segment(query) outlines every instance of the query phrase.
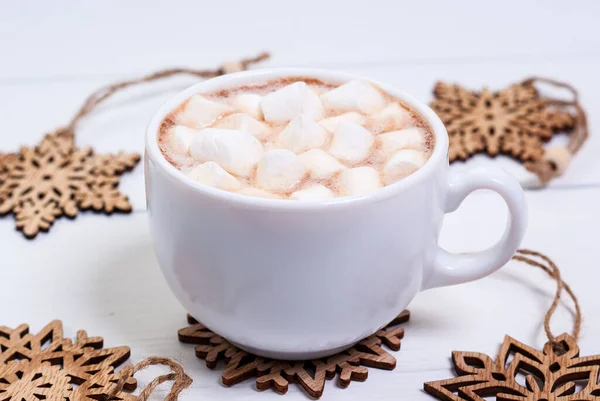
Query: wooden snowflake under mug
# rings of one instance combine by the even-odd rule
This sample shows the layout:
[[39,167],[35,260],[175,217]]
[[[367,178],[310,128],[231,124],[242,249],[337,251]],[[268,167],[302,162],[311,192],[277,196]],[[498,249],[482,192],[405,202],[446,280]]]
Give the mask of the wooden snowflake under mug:
[[[238,348],[188,315],[189,326],[178,330],[178,339],[184,343],[196,344],[195,351],[196,357],[206,360],[206,366],[211,369],[222,368],[222,383],[227,386],[232,386],[246,380],[254,378],[256,387],[260,392],[271,388],[281,394],[287,393],[289,384],[299,385],[311,398],[320,398],[325,388],[325,382],[338,376],[337,384],[342,388],[347,388],[352,381],[365,381],[368,377],[368,367],[392,371],[396,366],[396,358],[388,351],[399,351],[401,346],[401,340],[404,336],[404,329],[398,325],[409,321],[410,312],[405,310],[383,328],[350,348],[329,357],[298,361],[287,361],[267,359],[248,353]],[[223,361],[223,365],[217,363]]]
[[[171,290],[194,317],[236,346],[260,356],[281,359],[310,359],[333,354],[376,332],[397,316],[419,291],[478,279],[490,274],[506,263],[516,251],[524,233],[526,222],[526,206],[522,189],[514,178],[496,167],[460,172],[450,171],[448,163],[448,136],[444,125],[431,109],[411,96],[388,85],[371,81],[376,87],[405,103],[423,117],[433,130],[435,145],[428,161],[412,175],[367,195],[337,198],[323,203],[256,198],[219,190],[197,183],[168,162],[159,149],[157,137],[164,118],[190,96],[282,78],[312,78],[336,84],[364,78],[342,73],[305,69],[272,69],[232,74],[208,80],[184,91],[165,104],[150,122],[146,137],[145,175],[149,222],[156,255]],[[480,253],[452,254],[438,247],[437,242],[444,214],[455,210],[469,193],[484,188],[497,192],[506,201],[509,211],[508,225],[502,239],[491,248]]]

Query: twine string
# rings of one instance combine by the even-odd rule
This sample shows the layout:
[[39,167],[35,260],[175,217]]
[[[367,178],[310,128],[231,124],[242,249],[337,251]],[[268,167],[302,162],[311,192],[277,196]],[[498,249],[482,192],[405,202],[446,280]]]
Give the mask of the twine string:
[[[558,88],[565,89],[571,93],[573,99],[569,101],[552,98],[545,99],[547,104],[561,108],[567,108],[572,107],[575,111],[575,118],[573,130],[569,136],[569,140],[566,149],[573,156],[578,152],[589,136],[589,131],[587,117],[586,113],[580,103],[578,91],[571,85],[567,83],[544,77],[533,76],[523,81],[523,85],[534,85],[538,83],[543,83]],[[542,184],[545,185],[559,174],[557,167],[551,160],[542,159],[538,161],[524,164],[526,168],[537,176]]]
[[107,394],[107,401],[117,396],[123,389],[126,381],[136,373],[150,366],[162,365],[170,368],[171,372],[167,374],[161,375],[153,379],[140,393],[137,397],[137,401],[147,401],[157,386],[168,381],[174,382],[170,391],[164,400],[167,401],[176,401],[179,395],[183,390],[191,385],[192,380],[185,372],[182,366],[176,362],[168,358],[160,357],[149,357],[144,360],[134,365],[127,366],[122,369],[119,380]]
[[[66,126],[59,128],[56,132],[62,135],[74,136],[74,131],[78,122],[93,111],[101,103],[116,93],[126,88],[137,85],[150,82],[177,75],[186,74],[202,78],[210,78],[222,75],[228,72],[226,66],[222,66],[216,69],[208,69],[202,70],[187,68],[171,68],[158,71],[142,77],[116,82],[102,87],[91,94]],[[270,56],[268,52],[263,52],[254,57],[244,58],[235,63],[239,70],[245,70],[254,64],[268,59]]]
[[[572,332],[572,336],[576,342],[580,333],[582,322],[582,314],[578,298],[574,293],[571,288],[562,278],[558,266],[548,257],[538,252],[525,249],[519,249],[512,259],[526,263],[532,266],[540,268],[556,281],[556,291],[551,305],[545,315],[544,320],[544,330],[548,339],[553,345],[556,350],[564,352],[562,344],[558,341],[556,336],[552,333],[550,325],[552,317],[556,310],[561,299],[563,290],[568,294],[574,304],[575,314]],[[542,259],[540,262],[534,258]]]

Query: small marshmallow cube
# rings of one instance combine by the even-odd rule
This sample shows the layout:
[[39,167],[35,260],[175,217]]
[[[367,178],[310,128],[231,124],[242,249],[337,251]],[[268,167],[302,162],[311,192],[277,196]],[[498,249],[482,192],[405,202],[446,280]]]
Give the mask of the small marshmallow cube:
[[193,95],[184,105],[181,111],[177,116],[176,123],[194,128],[203,128],[212,124],[224,115],[232,112],[235,110],[227,105],[209,100],[200,95]]
[[296,200],[307,201],[320,201],[329,200],[335,198],[334,193],[329,189],[323,185],[317,184],[304,189],[299,191],[294,192],[290,195],[290,199]]
[[321,95],[321,100],[325,108],[329,110],[355,110],[367,114],[375,112],[386,106],[386,100],[381,91],[368,82],[361,80],[354,80],[344,84]]
[[411,149],[402,149],[395,154],[385,163],[383,170],[383,176],[385,184],[389,185],[411,174],[421,167],[426,161],[425,155],[419,151]]
[[296,154],[311,149],[318,148],[324,145],[328,138],[328,131],[314,121],[314,120],[303,113],[301,113],[292,119],[279,135],[279,143]]
[[338,159],[353,163],[360,162],[369,156],[370,150],[374,142],[374,138],[372,134],[360,125],[346,123],[342,122],[338,126],[331,143],[329,153]]
[[409,127],[412,122],[412,117],[409,111],[397,103],[391,103],[377,113],[372,116],[371,119],[374,123],[382,126],[389,125],[393,125],[397,127]]
[[223,118],[214,125],[215,128],[232,129],[247,132],[260,140],[266,138],[270,133],[270,127],[266,124],[257,120],[245,113],[234,113]]
[[240,189],[242,185],[238,180],[226,171],[218,164],[211,161],[212,162],[207,162],[196,167],[186,173],[189,177],[202,184],[229,191],[236,191]]
[[292,152],[286,149],[276,149],[265,152],[259,160],[256,175],[256,182],[257,186],[267,191],[280,192],[288,192],[295,188],[298,184],[305,176],[307,172],[306,167],[299,157]]
[[324,110],[319,96],[312,91],[305,82],[295,82],[263,97],[260,103],[263,114],[266,121],[278,123],[283,123],[289,121],[301,113],[314,120],[318,120],[322,118],[324,114]]
[[232,106],[253,117],[254,119],[261,120],[263,119],[263,114],[260,105],[261,100],[262,96],[255,94],[243,93],[245,94],[240,94],[234,97],[231,102]]
[[399,150],[404,149],[422,150],[424,148],[425,136],[425,131],[420,128],[408,128],[410,129],[405,129],[386,133],[376,136],[377,147],[382,151],[383,155],[387,158],[391,156]]
[[170,145],[172,150],[178,153],[186,155],[188,153],[190,145],[192,141],[195,136],[199,131],[185,126],[179,125],[174,125],[170,130]]
[[248,187],[243,189],[238,193],[249,196],[262,198],[279,199],[281,198],[281,196],[256,188],[252,187]]
[[261,143],[254,137],[250,134],[246,132],[234,130],[213,128],[207,128],[199,132],[192,141],[190,147],[190,155],[195,159],[201,162],[213,161],[217,163],[230,173],[238,176],[245,177],[251,174],[263,151]]
[[353,124],[362,125],[366,122],[366,118],[360,114],[355,112],[348,112],[338,116],[327,118],[320,121],[318,123],[330,132],[335,132],[337,129],[340,123],[344,122]]
[[327,179],[337,172],[341,171],[346,168],[336,159],[321,149],[313,149],[299,155],[300,160],[306,165],[310,177],[314,179]]
[[348,196],[363,195],[375,191],[381,187],[380,176],[379,172],[371,167],[364,166],[360,167],[345,170],[338,176],[338,183],[340,191],[343,195]]

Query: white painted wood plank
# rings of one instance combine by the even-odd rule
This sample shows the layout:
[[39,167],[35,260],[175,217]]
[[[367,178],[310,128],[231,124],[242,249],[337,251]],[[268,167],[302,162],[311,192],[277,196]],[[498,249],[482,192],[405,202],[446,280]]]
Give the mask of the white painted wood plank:
[[[43,133],[67,121],[85,97],[101,84],[171,65],[214,67],[223,61],[269,49],[275,57],[264,66],[304,66],[348,70],[386,81],[428,102],[435,79],[451,80],[476,88],[484,84],[496,88],[534,73],[566,80],[580,89],[584,106],[590,111],[591,132],[600,122],[593,111],[599,108],[597,72],[600,68],[599,3],[546,1],[464,2],[421,2],[373,1],[368,3],[304,1],[301,6],[273,0],[209,2],[188,1],[168,2],[83,2],[65,1],[38,3],[0,1],[0,150],[16,150],[20,144],[35,144]],[[152,252],[145,213],[126,216],[80,215],[75,222],[60,220],[49,233],[30,243],[14,232],[12,216],[0,219],[0,248],[4,253],[1,282],[10,284],[9,291],[0,292],[0,303],[13,306],[3,311],[1,324],[12,326],[28,321],[36,331],[53,318],[63,318],[67,335],[74,336],[78,328],[105,337],[107,346],[127,344],[132,347],[133,363],[153,354],[179,358],[196,381],[181,400],[233,399],[281,399],[272,392],[258,393],[250,382],[226,390],[220,385],[219,372],[210,371],[193,355],[192,346],[178,344],[175,331],[185,324],[184,313],[165,285]],[[395,399],[430,400],[421,390],[424,381],[451,377],[449,357],[452,348],[495,353],[505,332],[531,344],[542,345],[541,318],[551,300],[553,285],[542,273],[513,262],[499,273],[478,282],[421,293],[410,306],[413,313],[395,372],[371,371],[367,383],[352,383],[350,390],[342,390],[329,383],[323,400]],[[600,232],[600,188],[584,188],[600,184],[600,166],[596,159],[600,141],[595,134],[564,177],[555,182],[552,190],[527,193],[531,217],[524,245],[547,253],[555,259],[580,298],[585,315],[581,354],[600,353],[596,340],[600,334],[600,311],[594,283],[600,278],[593,255]],[[178,79],[130,91],[114,100],[84,122],[78,134],[78,144],[93,146],[98,152],[142,151],[144,126],[163,101],[195,80]],[[457,212],[447,217],[440,242],[452,251],[473,251],[493,243],[504,227],[505,207],[496,196],[483,192],[472,195]],[[122,187],[138,211],[145,209],[141,167],[124,177]],[[481,159],[472,164],[500,164],[518,176],[523,173],[515,163]],[[561,309],[556,319],[557,332],[570,329],[570,315]],[[303,393],[292,385],[287,400],[305,400]],[[147,383],[159,370],[140,373],[140,385]]]
[[[178,344],[175,331],[185,324],[185,312],[170,293],[161,275],[152,251],[145,212],[127,216],[104,217],[85,213],[73,221],[61,220],[53,227],[52,232],[29,242],[12,230],[12,218],[0,219],[0,242],[3,252],[2,283],[10,283],[10,290],[0,292],[0,304],[11,304],[2,314],[2,324],[14,326],[27,321],[36,331],[53,318],[63,319],[67,335],[74,336],[77,329],[86,329],[90,335],[103,335],[107,346],[131,345],[133,363],[153,354],[178,358],[194,379],[193,387],[184,394],[182,400],[212,400],[281,399],[273,392],[258,393],[250,382],[228,389],[221,387],[219,372],[209,370],[193,354],[193,346]],[[541,328],[542,317],[551,300],[554,285],[543,273],[521,264],[513,263],[487,279],[465,285],[433,290],[420,294],[410,306],[413,316],[406,328],[406,335],[395,372],[371,370],[367,383],[352,383],[349,390],[338,389],[334,383],[328,383],[323,400],[405,399],[425,401],[431,399],[420,390],[424,381],[451,377],[449,357],[452,349],[479,351],[494,354],[506,333],[530,344],[541,346],[544,340]],[[529,192],[530,223],[523,246],[547,253],[562,267],[563,276],[579,296],[585,317],[581,342],[582,354],[600,353],[597,339],[600,335],[600,311],[595,284],[600,278],[596,260],[593,256],[600,233],[600,215],[596,206],[600,203],[600,189]],[[448,216],[442,231],[441,243],[451,251],[469,251],[481,249],[496,240],[504,226],[505,208],[500,199],[493,194],[482,192],[472,195],[458,211]],[[553,325],[555,332],[569,330],[571,322],[569,314],[560,308]],[[300,390],[291,387],[285,400],[306,400]],[[147,383],[159,370],[140,373],[140,384]]]
[[[551,187],[562,188],[572,186],[600,185],[600,164],[596,156],[600,151],[600,136],[594,133],[595,127],[600,127],[600,116],[594,110],[600,109],[600,99],[595,94],[600,92],[600,82],[595,78],[600,67],[600,62],[563,61],[551,64],[529,61],[502,64],[482,63],[406,66],[402,65],[368,66],[345,69],[384,81],[415,95],[420,100],[429,101],[434,83],[439,79],[459,83],[474,89],[486,85],[497,90],[534,72],[570,82],[581,91],[582,103],[589,113],[591,137],[580,153],[576,156],[566,174],[553,182]],[[33,84],[0,84],[0,117],[3,127],[0,137],[0,150],[5,151],[14,151],[24,144],[33,145],[42,137],[43,133],[67,122],[83,101],[93,90],[112,81],[105,79],[90,79],[83,81],[48,82]],[[81,123],[76,142],[82,146],[93,146],[97,152],[116,152],[120,150],[143,152],[143,141],[146,124],[159,106],[175,93],[197,81],[189,77],[180,77],[163,82],[130,89],[119,95]],[[135,208],[142,211],[145,207],[142,170],[139,166],[133,173],[126,174],[123,179],[123,191],[129,195]],[[479,156],[465,165],[457,162],[456,169],[481,165],[497,165],[507,169],[517,178],[524,180],[532,177],[521,165],[505,157],[500,157],[494,160]]]
[[558,57],[572,58],[578,56],[598,58],[600,40],[597,21],[600,14],[600,3],[587,1],[563,2],[554,0],[542,2],[513,0],[494,3],[475,1],[451,2],[440,0],[424,2],[384,0],[368,1],[324,1],[283,2],[274,0],[236,1],[122,1],[82,2],[64,0],[52,2],[17,2],[2,0],[0,6],[0,78],[18,79],[143,72],[169,65],[213,66],[227,58],[236,58],[266,49],[273,52],[275,65],[311,65],[319,62],[333,68],[345,63],[378,63],[391,60],[423,64],[456,59],[462,60],[540,58],[552,63]]

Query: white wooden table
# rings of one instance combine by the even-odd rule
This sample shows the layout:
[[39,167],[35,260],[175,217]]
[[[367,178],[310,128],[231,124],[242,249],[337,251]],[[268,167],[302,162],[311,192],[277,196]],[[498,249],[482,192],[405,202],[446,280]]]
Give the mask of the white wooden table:
[[[531,219],[523,246],[545,252],[556,260],[581,300],[585,318],[580,344],[583,354],[600,353],[600,301],[597,287],[600,271],[597,256],[600,222],[600,135],[593,132],[600,124],[600,79],[600,3],[589,1],[418,2],[390,1],[317,1],[287,2],[272,0],[159,2],[147,1],[59,2],[17,2],[0,0],[0,150],[15,151],[22,144],[34,145],[45,132],[66,122],[89,92],[103,84],[174,65],[212,68],[225,60],[252,55],[264,49],[274,56],[263,66],[305,66],[346,70],[384,80],[428,101],[436,79],[454,81],[477,89],[484,84],[496,89],[534,73],[565,80],[580,88],[583,104],[590,113],[590,125],[593,135],[564,176],[543,191],[527,191]],[[67,335],[74,336],[77,329],[86,329],[90,335],[104,335],[106,346],[130,345],[133,363],[153,354],[179,358],[195,381],[181,400],[236,399],[281,399],[273,392],[256,392],[252,380],[229,389],[220,385],[220,372],[207,369],[194,355],[191,346],[178,343],[176,330],[185,325],[185,312],[166,287],[154,257],[146,222],[142,167],[123,177],[121,188],[130,197],[135,211],[130,215],[103,216],[84,212],[74,221],[60,219],[49,233],[29,242],[15,230],[12,216],[0,219],[0,325],[14,326],[27,321],[35,332],[53,318],[63,319]],[[449,356],[452,349],[481,351],[494,355],[505,333],[541,348],[544,338],[541,321],[555,287],[543,273],[513,262],[489,278],[469,284],[421,293],[410,306],[412,314],[394,372],[370,370],[368,381],[343,390],[329,381],[322,400],[428,400],[421,383],[452,376]],[[143,129],[154,111],[172,94],[195,81],[191,78],[179,78],[131,90],[118,96],[81,124],[77,139],[78,145],[92,145],[98,152],[143,151]],[[472,195],[458,211],[446,217],[440,243],[452,251],[480,250],[494,242],[503,230],[506,213],[503,203],[493,194],[483,192]],[[563,307],[552,324],[557,333],[571,329],[571,316]],[[495,160],[519,176],[524,174],[516,162]],[[301,390],[292,386],[285,400],[306,400]],[[158,373],[156,369],[139,374],[141,385]],[[474,163],[491,163],[481,158]]]

